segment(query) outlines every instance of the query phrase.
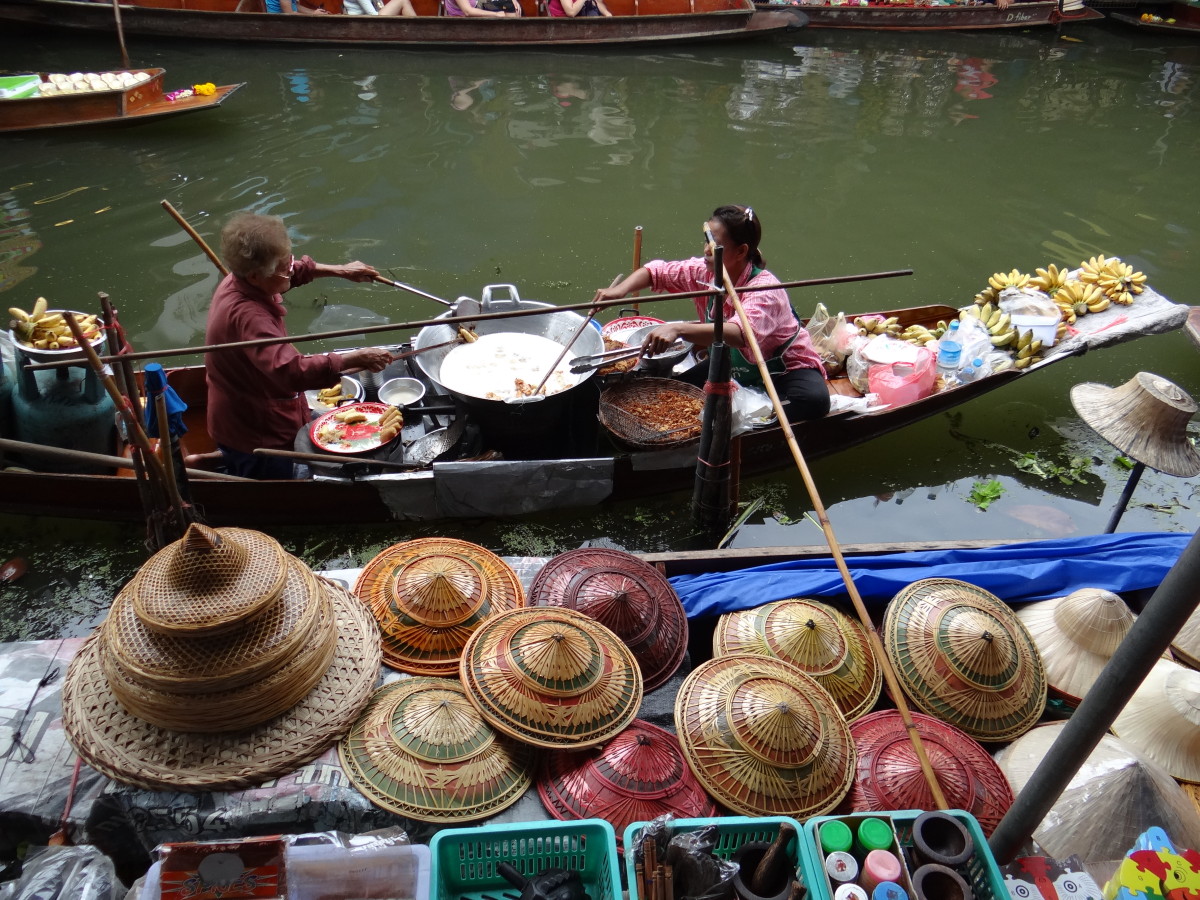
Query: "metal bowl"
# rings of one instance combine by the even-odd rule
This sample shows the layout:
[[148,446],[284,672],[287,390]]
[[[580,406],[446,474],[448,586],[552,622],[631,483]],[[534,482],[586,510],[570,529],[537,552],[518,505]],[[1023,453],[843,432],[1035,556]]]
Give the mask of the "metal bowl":
[[[10,330],[9,334],[13,345],[28,361],[37,363],[54,362],[60,362],[70,360],[86,360],[86,355],[82,347],[78,346],[64,349],[53,350],[47,349],[37,349],[23,342],[14,331]],[[102,329],[100,335],[90,343],[97,353],[103,355],[106,336]],[[44,315],[48,316],[57,313],[65,312],[65,310],[47,310]],[[71,309],[72,314],[78,319],[86,314]]]
[[400,377],[388,380],[381,385],[378,390],[379,401],[392,406],[403,407],[418,403],[426,393],[426,386],[418,379],[407,377]]
[[[346,375],[341,375],[340,380],[342,395],[351,398],[348,402],[361,402],[364,398],[364,391],[363,386],[356,378]],[[318,390],[305,390],[305,397],[310,410],[323,414],[334,408],[323,404],[318,401]]]
[[[653,356],[643,355],[638,365],[638,369],[653,375],[670,375],[675,366],[686,358],[694,350],[694,345],[690,341],[680,340],[675,348]],[[639,347],[651,331],[658,327],[660,323],[651,323],[640,327],[630,332],[624,337],[624,341],[631,347]]]

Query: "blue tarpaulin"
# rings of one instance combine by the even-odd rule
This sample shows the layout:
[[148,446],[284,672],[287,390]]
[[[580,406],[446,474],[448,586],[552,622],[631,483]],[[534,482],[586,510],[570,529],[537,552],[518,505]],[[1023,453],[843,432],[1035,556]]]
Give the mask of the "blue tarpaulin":
[[144,384],[149,402],[146,403],[144,411],[144,429],[150,437],[158,437],[158,423],[154,400],[160,392],[165,396],[169,432],[172,437],[179,437],[188,431],[183,419],[183,413],[188,409],[187,405],[168,384],[166,374],[161,365],[157,363],[149,363],[144,368]]
[[[846,562],[856,588],[867,605],[883,605],[905,586],[924,578],[953,578],[981,587],[1010,604],[1061,597],[1083,587],[1098,587],[1118,592],[1157,587],[1193,536],[1186,533],[1126,533],[1008,544],[994,547],[847,557]],[[689,617],[718,614],[755,607],[767,602],[792,598],[836,597],[848,593],[833,557],[794,560],[730,572],[677,576],[670,579]]]

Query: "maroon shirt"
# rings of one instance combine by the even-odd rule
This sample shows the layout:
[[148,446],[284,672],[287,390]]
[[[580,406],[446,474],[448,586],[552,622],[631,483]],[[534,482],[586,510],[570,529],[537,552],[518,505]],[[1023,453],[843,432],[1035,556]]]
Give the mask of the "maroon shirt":
[[[289,342],[259,347],[208,352],[205,356],[208,391],[207,423],[210,435],[221,446],[248,453],[258,447],[293,450],[296,433],[309,421],[307,403],[298,392],[336,385],[342,365],[339,353],[303,355]],[[213,344],[286,336],[282,295],[269,295],[232,273],[223,279],[213,296],[208,315],[206,343]],[[315,262],[306,255],[296,262],[290,282],[294,286],[308,284],[315,276]]]

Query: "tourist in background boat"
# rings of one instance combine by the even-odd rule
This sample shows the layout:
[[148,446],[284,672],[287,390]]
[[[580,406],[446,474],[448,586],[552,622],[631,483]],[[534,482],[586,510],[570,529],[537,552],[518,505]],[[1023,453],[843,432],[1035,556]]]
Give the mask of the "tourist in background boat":
[[547,11],[551,17],[591,17],[598,16],[611,17],[612,13],[608,9],[603,0],[548,0]]
[[369,15],[414,17],[418,16],[410,0],[389,0],[381,6],[377,6],[374,0],[343,0],[343,13],[349,15]]
[[[781,400],[788,403],[788,416],[795,420],[819,418],[827,414],[831,405],[824,370],[812,342],[783,289],[750,292],[739,296]],[[767,270],[759,247],[762,231],[761,220],[751,207],[731,205],[717,208],[705,226],[715,242],[723,247],[723,264],[735,287],[779,284],[779,280]],[[713,273],[712,249],[706,239],[704,256],[678,261],[653,260],[612,288],[598,290],[595,301],[623,298],[633,291],[651,289],[662,294],[703,289],[711,283],[722,284],[722,277]],[[713,344],[713,327],[708,317],[707,298],[695,299],[699,323],[667,322],[651,331],[643,345],[647,354],[659,354],[680,338],[702,348]],[[742,385],[757,386],[762,383],[757,367],[742,352],[748,345],[731,301],[725,297],[723,339],[733,350],[733,376]],[[707,374],[707,363],[702,363],[680,377],[701,385]]]
[[[343,370],[364,368],[378,373],[392,360],[390,352],[381,348],[363,348],[350,351],[304,355],[289,343],[208,352],[205,357],[208,388],[208,431],[217,444],[226,468],[231,474],[257,478],[291,478],[293,467],[289,460],[253,454],[256,448],[292,450],[297,433],[309,420],[308,407],[300,392],[336,384]],[[220,344],[286,336],[282,293],[320,277],[338,277],[357,282],[371,282],[379,272],[358,260],[346,265],[322,265],[307,256],[295,261],[284,222],[279,217],[240,213],[227,223],[221,233],[222,257],[230,272],[219,284],[209,309],[206,344]]]
[[523,14],[519,0],[442,0],[445,16],[491,17],[496,18],[519,17]]

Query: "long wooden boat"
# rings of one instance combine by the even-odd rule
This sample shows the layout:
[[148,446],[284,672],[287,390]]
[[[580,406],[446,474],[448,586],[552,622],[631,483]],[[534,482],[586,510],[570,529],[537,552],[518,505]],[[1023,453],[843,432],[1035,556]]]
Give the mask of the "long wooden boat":
[[[163,83],[164,70],[158,67],[142,70],[127,70],[132,74],[145,73],[149,78],[125,87],[64,93],[58,93],[0,100],[0,132],[6,132],[85,125],[97,125],[138,121],[217,107],[243,84],[221,85],[210,95],[195,94],[170,100],[164,93]],[[38,77],[43,84],[49,82],[51,76],[40,72]],[[117,75],[126,70],[116,70]]]
[[[866,5],[842,2],[832,3],[827,0],[823,3],[803,3],[800,7],[809,18],[809,27],[869,30],[931,31],[983,30],[1055,25],[1101,19],[1103,14],[1085,6],[1065,11],[1058,0],[1033,0],[1029,2],[1015,2],[1004,9],[991,2],[945,5],[923,2],[880,2],[873,0]],[[758,3],[758,9],[779,9],[781,5],[774,3]]]
[[[576,400],[554,428],[574,435],[556,449],[529,441],[530,421],[518,418],[508,435],[478,438],[468,450],[472,458],[437,462],[415,471],[384,471],[364,461],[332,466],[318,463],[316,475],[306,480],[241,482],[192,479],[192,498],[210,524],[258,525],[502,517],[630,499],[688,489],[693,484],[696,461],[695,443],[654,450],[624,450],[597,424],[598,378],[570,390]],[[1138,299],[1142,307],[1126,307],[1107,320],[1100,314],[1078,320],[1096,319],[1094,334],[1081,332],[1051,348],[1042,360],[1023,369],[1008,369],[910,403],[869,412],[839,411],[794,430],[805,458],[814,459],[860,444],[941,413],[1078,354],[1142,336],[1181,328],[1190,309],[1148,290]],[[142,515],[135,479],[106,468],[83,474],[15,468],[12,459],[0,473],[0,512],[113,520],[139,520]],[[733,451],[742,476],[759,475],[791,464],[790,450],[778,424],[743,432],[733,440]],[[201,453],[215,449],[205,427],[206,389],[202,365],[172,370],[169,383],[189,406],[184,452]],[[459,406],[439,386],[429,383],[424,413],[408,411],[404,441],[411,427],[445,427],[457,415],[466,423],[486,421]],[[891,311],[903,326],[952,319],[958,311],[945,305]],[[383,375],[425,377],[411,358],[394,364]],[[830,380],[831,393],[858,396],[847,379]],[[25,453],[17,464],[45,469],[46,461]]]
[[[638,47],[648,44],[749,38],[795,30],[807,21],[801,10],[756,11],[751,0],[615,0],[607,4],[613,17],[559,18],[547,16],[541,7],[543,0],[520,0],[524,15],[518,18],[447,17],[439,14],[439,0],[413,0],[418,17],[394,17],[347,15],[286,15],[266,13],[262,0],[138,0],[121,6],[123,30],[131,35],[198,40],[222,40],[367,46],[380,45],[413,47],[498,46],[628,45]],[[0,19],[63,30],[115,30],[111,7],[82,0],[0,0]],[[340,0],[320,0],[332,13],[340,12]]]
[[1109,13],[1107,17],[1118,22],[1148,31],[1200,37],[1200,7],[1186,2],[1175,2],[1164,5],[1160,4],[1141,6],[1134,10],[1115,10]]

